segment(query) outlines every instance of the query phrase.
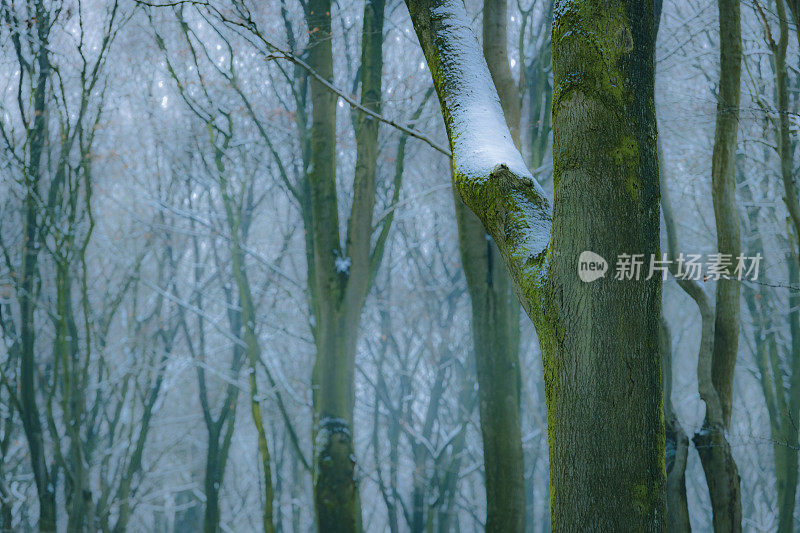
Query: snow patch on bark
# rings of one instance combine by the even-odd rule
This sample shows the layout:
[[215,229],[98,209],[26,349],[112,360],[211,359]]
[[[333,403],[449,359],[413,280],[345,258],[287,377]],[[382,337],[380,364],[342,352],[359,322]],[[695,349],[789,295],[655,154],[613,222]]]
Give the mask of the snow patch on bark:
[[341,418],[335,417],[322,417],[319,422],[318,429],[315,441],[315,448],[319,458],[321,458],[328,453],[332,438],[336,433],[341,434],[348,439],[351,439],[351,433],[347,421]]
[[458,190],[463,193],[464,189],[480,189],[487,185],[500,188],[509,201],[509,206],[516,211],[506,231],[506,236],[513,239],[512,253],[523,265],[531,258],[540,256],[547,248],[550,238],[551,220],[549,199],[526,165],[512,138],[496,91],[478,41],[472,30],[462,0],[448,0],[431,10],[431,21],[435,28],[435,43],[442,51],[437,56],[440,62],[438,75],[447,80],[442,95],[446,119],[448,123]]
[[440,22],[441,45],[448,52],[440,56],[442,73],[448,80],[448,91],[444,97],[451,124],[453,154],[457,170],[470,179],[483,180],[488,178],[497,164],[503,163],[517,176],[533,179],[513,141],[503,113],[501,105],[478,41],[472,30],[462,0],[451,0],[432,10],[432,19]]

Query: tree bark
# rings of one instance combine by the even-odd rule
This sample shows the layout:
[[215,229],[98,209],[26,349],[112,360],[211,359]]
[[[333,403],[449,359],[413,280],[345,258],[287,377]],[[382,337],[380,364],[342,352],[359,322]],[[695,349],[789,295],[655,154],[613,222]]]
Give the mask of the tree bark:
[[[780,449],[776,450],[775,463],[776,472],[784,472],[783,488],[779,492],[779,533],[788,533],[795,530],[794,513],[798,481],[800,438],[797,421],[800,420],[800,294],[794,291],[788,296],[790,309],[789,316],[791,338],[788,371],[790,377],[788,391],[788,399],[782,422],[783,440],[779,445]],[[796,287],[800,282],[800,273],[799,256],[792,253],[788,259],[789,282]]]
[[[789,387],[785,388],[783,382],[784,373],[777,358],[759,358],[763,363],[762,380],[765,396],[773,395],[773,408],[769,410],[771,422],[778,502],[778,533],[794,531],[794,512],[798,479],[798,426],[797,421],[800,416],[800,296],[792,290],[788,295],[790,309],[788,318],[791,340],[787,361],[786,375],[789,379]],[[786,59],[789,36],[789,24],[785,4],[778,0],[776,8],[780,31],[778,42],[774,42],[768,32],[768,41],[773,53],[776,87],[778,123],[776,130],[781,175],[784,188],[783,199],[791,221],[789,235],[791,250],[786,256],[790,284],[796,285],[798,277],[798,258],[800,254],[800,205],[794,180],[793,155],[794,147],[791,139],[788,78]],[[786,0],[795,23],[800,19],[799,2],[795,0]],[[762,293],[761,304],[764,308],[767,302]],[[755,339],[760,346],[765,342],[761,339]],[[767,373],[767,366],[773,366],[772,371]],[[775,365],[767,364],[766,360],[774,361]]]
[[[717,245],[719,253],[730,254],[735,258],[741,251],[740,225],[735,195],[734,167],[737,143],[740,96],[741,61],[742,57],[740,8],[738,0],[719,0],[720,34],[720,77],[715,138],[712,160],[712,198],[714,207],[717,235]],[[726,427],[730,425],[733,375],[737,354],[740,310],[739,295],[739,282],[734,280],[720,280],[717,285],[714,353],[713,360],[713,382],[721,400]]]
[[687,532],[691,531],[686,490],[685,471],[688,457],[689,443],[688,437],[682,427],[675,414],[671,398],[672,386],[672,352],[671,335],[666,321],[662,316],[660,332],[660,349],[662,361],[662,372],[664,384],[663,394],[666,438],[667,506],[667,531],[672,533]]
[[[487,507],[486,516],[486,531],[523,531],[525,523],[524,457],[522,448],[520,419],[519,304],[514,294],[500,254],[476,216],[455,196],[461,260],[471,300],[473,340],[478,386]],[[484,1],[483,24],[483,50],[514,142],[519,147],[520,104],[507,59],[506,0]]]
[[[667,530],[671,532],[691,531],[686,494],[685,472],[688,456],[688,437],[680,424],[674,411],[671,398],[672,384],[672,350],[670,333],[665,319],[662,316],[660,345],[663,365],[665,427],[666,433],[667,499]],[[678,279],[678,284],[697,303],[701,318],[701,344],[700,360],[710,360],[713,335],[713,315],[709,300],[699,283],[692,280]],[[659,161],[661,185],[661,203],[667,240],[668,259],[673,262],[679,253],[678,237],[667,184],[667,174],[661,146],[659,146]]]
[[456,214],[459,231],[460,252],[471,300],[473,340],[478,387],[487,507],[486,516],[486,531],[524,531],[525,519],[524,460],[521,437],[520,412],[520,394],[521,380],[519,360],[519,303],[514,295],[501,257],[494,242],[489,238],[477,217],[456,197]]
[[[345,338],[354,336],[341,319],[338,306],[345,281],[337,270],[335,260],[341,248],[335,176],[336,156],[336,97],[318,82],[311,80],[312,119],[311,144],[311,161],[308,174],[312,226],[306,230],[312,234],[314,274],[314,312],[317,355],[312,382],[314,387],[315,429],[314,500],[319,531],[356,532],[356,488],[352,439],[352,389],[353,373],[344,344]],[[333,80],[333,68],[330,0],[313,0],[308,3],[307,16],[310,37],[308,57],[310,66],[326,79]]]
[[588,249],[610,259],[620,254],[658,254],[659,242],[659,193],[654,95],[654,2],[612,1],[607,2],[565,1],[556,9],[553,32],[554,90],[554,162],[556,191],[552,229],[548,200],[527,169],[514,145],[476,39],[471,33],[463,4],[457,0],[406,0],[439,97],[453,155],[456,189],[496,242],[524,308],[534,322],[543,349],[549,425],[552,527],[554,531],[609,530],[663,531],[665,524],[664,431],[658,337],[661,296],[661,280],[618,281],[607,278],[584,284],[576,274],[579,254]]
[[[365,114],[359,114],[355,122],[357,151],[352,204],[343,247],[340,235],[335,172],[336,98],[322,83],[311,79],[312,121],[310,163],[307,179],[310,194],[309,211],[305,219],[311,222],[309,243],[312,249],[309,279],[317,354],[312,380],[314,389],[315,439],[314,497],[319,531],[348,532],[360,529],[361,517],[355,471],[355,457],[352,432],[353,423],[355,355],[361,316],[365,299],[381,257],[390,222],[384,222],[376,246],[372,246],[378,151],[378,122]],[[379,114],[381,105],[384,0],[373,0],[365,3],[361,66],[361,106]],[[306,12],[310,35],[308,64],[325,79],[331,81],[333,73],[331,39],[330,0],[311,0]]]
[[[725,435],[730,423],[732,403],[732,385],[737,354],[740,319],[740,289],[738,281],[721,279],[717,283],[714,332],[710,376],[699,375],[699,386],[707,391],[700,394],[706,402],[706,415],[702,429],[692,437],[704,468],[711,499],[715,531],[741,531],[741,497],[738,470]],[[741,252],[740,228],[735,196],[734,166],[737,142],[740,95],[741,62],[742,56],[740,6],[738,0],[718,0],[720,30],[720,77],[715,136],[712,158],[712,196],[716,223],[718,252],[736,258]],[[716,406],[710,406],[707,397],[716,396],[712,403],[718,403],[719,413]]]

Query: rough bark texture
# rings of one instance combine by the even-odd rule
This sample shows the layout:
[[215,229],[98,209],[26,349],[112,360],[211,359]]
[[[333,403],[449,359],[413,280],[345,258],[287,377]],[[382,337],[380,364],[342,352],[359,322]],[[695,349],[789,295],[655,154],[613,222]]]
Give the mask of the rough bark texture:
[[[715,531],[741,531],[741,497],[738,470],[725,435],[730,423],[732,400],[732,386],[737,353],[740,318],[740,285],[735,280],[719,280],[717,286],[711,369],[698,370],[698,382],[701,396],[706,403],[706,415],[702,429],[692,437],[702,462],[711,498]],[[719,253],[729,254],[734,258],[741,253],[739,218],[736,206],[734,170],[739,114],[741,62],[742,56],[740,6],[738,0],[719,0],[720,44],[720,77],[715,136],[712,158],[712,191]]]
[[435,83],[452,149],[456,189],[496,242],[523,305],[536,326],[544,354],[550,445],[552,526],[554,531],[619,530],[663,531],[665,524],[665,449],[658,336],[661,299],[660,280],[616,281],[609,277],[583,284],[576,275],[580,252],[590,249],[613,261],[618,254],[658,254],[659,243],[659,193],[654,95],[654,2],[614,1],[607,2],[561,1],[556,4],[553,34],[554,87],[553,107],[555,187],[552,240],[548,201],[515,150],[485,63],[470,29],[462,3],[457,0],[406,0]]
[[545,377],[548,397],[553,515],[553,526],[559,530],[663,530],[665,526],[665,445],[658,338],[661,297],[661,280],[615,281],[609,276],[587,284],[578,280],[575,272],[579,253],[589,249],[612,261],[620,254],[659,254],[659,191],[656,124],[654,102],[654,7],[652,2],[622,1],[605,2],[563,1],[556,4],[553,34],[554,94],[553,108],[555,189],[554,224],[549,272],[552,289],[550,319],[555,334],[545,338]]
[[[456,197],[456,208],[461,259],[471,300],[473,338],[478,386],[487,506],[486,531],[523,532],[525,524],[524,458],[522,448],[520,419],[519,306],[496,245],[488,237],[479,219]],[[506,0],[484,1],[483,22],[483,50],[513,139],[519,147],[520,104],[507,57]]]

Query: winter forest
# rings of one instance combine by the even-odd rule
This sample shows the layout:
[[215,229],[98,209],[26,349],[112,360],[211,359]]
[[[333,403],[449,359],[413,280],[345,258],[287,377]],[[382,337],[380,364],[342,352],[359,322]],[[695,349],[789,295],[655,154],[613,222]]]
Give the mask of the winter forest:
[[0,0],[0,531],[299,532],[800,531],[797,497],[800,417],[800,191],[800,0],[422,0]]

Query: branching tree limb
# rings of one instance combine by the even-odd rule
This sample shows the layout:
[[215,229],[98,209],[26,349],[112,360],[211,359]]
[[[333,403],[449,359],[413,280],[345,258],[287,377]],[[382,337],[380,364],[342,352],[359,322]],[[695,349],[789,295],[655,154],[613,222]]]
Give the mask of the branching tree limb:
[[467,206],[477,215],[497,244],[525,309],[531,315],[536,313],[538,294],[544,282],[544,266],[551,225],[550,205],[545,193],[528,170],[513,141],[480,47],[471,29],[462,3],[456,1],[436,2],[408,0],[408,6],[437,90],[452,152],[456,189]]
[[513,143],[489,71],[471,29],[462,0],[406,0],[437,91],[452,151],[455,188],[495,241],[523,306],[535,324],[543,354],[550,449],[552,526],[554,531],[609,530],[663,531],[665,523],[664,431],[658,339],[662,284],[659,278],[580,280],[576,272],[582,252],[591,250],[608,259],[624,254],[659,255],[659,193],[654,88],[655,8],[654,1],[612,0],[601,3],[587,0],[560,0],[554,8],[553,43],[553,139],[555,199],[552,217],[549,201],[528,170]]

